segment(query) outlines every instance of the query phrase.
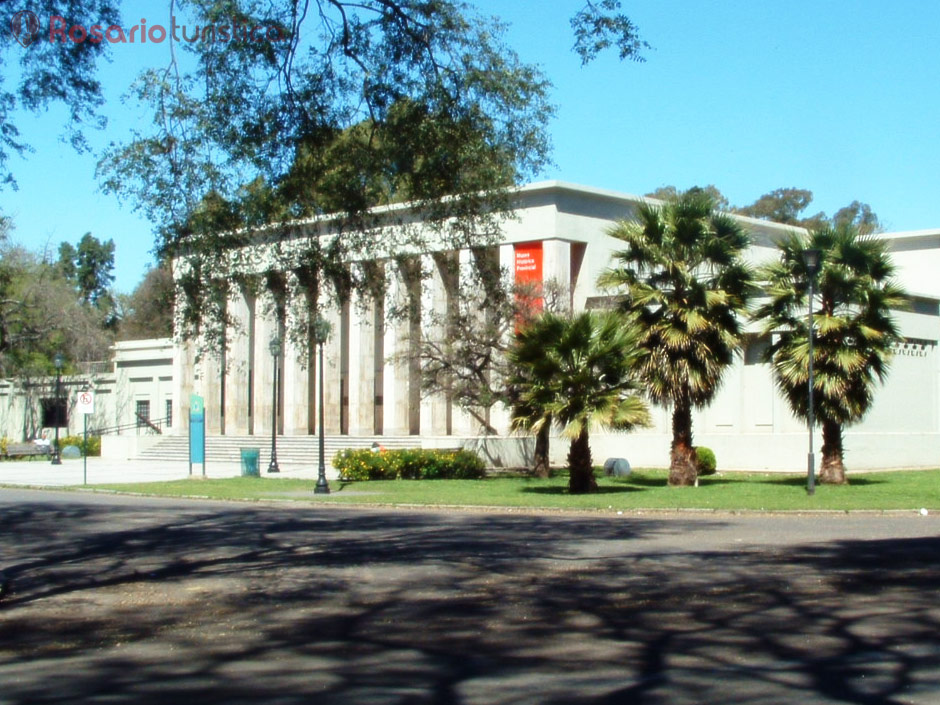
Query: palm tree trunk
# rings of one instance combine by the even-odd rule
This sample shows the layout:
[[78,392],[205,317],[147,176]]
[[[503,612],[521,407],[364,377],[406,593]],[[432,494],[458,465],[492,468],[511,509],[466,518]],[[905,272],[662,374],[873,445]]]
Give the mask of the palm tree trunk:
[[577,437],[571,441],[568,458],[569,468],[569,493],[574,494],[592,493],[597,491],[597,486],[593,471],[593,467],[589,441],[589,435],[586,426]]
[[843,462],[843,449],[842,428],[841,424],[831,421],[824,421],[822,425],[823,429],[823,440],[821,464],[818,482],[826,484],[846,484],[845,468]]
[[534,473],[536,477],[543,478],[548,478],[550,475],[549,454],[550,436],[550,424],[544,424],[541,428],[536,436],[534,455]]
[[691,406],[686,399],[682,404],[677,404],[674,410],[672,419],[673,433],[673,439],[671,449],[671,462],[668,481],[669,486],[693,486],[697,478],[697,466],[694,449],[692,443],[692,429]]

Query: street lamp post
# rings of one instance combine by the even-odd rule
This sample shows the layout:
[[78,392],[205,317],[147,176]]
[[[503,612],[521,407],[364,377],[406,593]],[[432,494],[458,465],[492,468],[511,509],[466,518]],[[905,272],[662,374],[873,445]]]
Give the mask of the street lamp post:
[[272,428],[271,453],[271,458],[267,473],[279,473],[279,468],[277,460],[276,438],[277,434],[278,390],[278,360],[281,353],[281,341],[276,333],[269,343],[269,348],[272,355],[274,364],[273,387]]
[[318,373],[319,381],[318,404],[318,428],[319,442],[318,479],[314,490],[315,494],[329,494],[330,490],[326,479],[325,466],[324,397],[324,345],[331,334],[331,324],[318,313],[313,325],[313,334],[315,343],[319,346],[319,354]]
[[54,446],[52,455],[51,464],[58,465],[62,464],[59,445],[59,424],[60,422],[59,413],[61,406],[61,372],[64,362],[63,356],[58,352],[54,357],[54,364],[56,371],[55,402],[53,415],[55,424],[54,435]]
[[808,372],[808,419],[809,441],[807,493],[812,496],[815,492],[815,466],[813,441],[815,421],[814,406],[814,345],[813,306],[815,291],[815,281],[820,268],[821,251],[817,249],[808,249],[803,251],[802,255],[809,283],[808,330],[808,351],[809,355]]

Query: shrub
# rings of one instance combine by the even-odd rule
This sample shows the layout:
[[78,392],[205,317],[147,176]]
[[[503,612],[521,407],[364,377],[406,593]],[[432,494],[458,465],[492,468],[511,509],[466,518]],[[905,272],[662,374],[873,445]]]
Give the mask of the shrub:
[[716,458],[714,452],[708,447],[699,446],[695,448],[697,461],[698,475],[710,475],[716,473]]
[[5,437],[0,437],[0,456],[5,456],[6,454],[9,443],[9,439]]
[[88,436],[87,443],[87,449],[82,435],[72,435],[70,436],[60,436],[59,441],[59,446],[60,450],[69,445],[76,446],[85,456],[92,457],[96,457],[101,455],[101,440],[100,436]]
[[485,468],[482,460],[475,454],[466,450],[455,450],[395,449],[375,452],[370,449],[345,449],[335,455],[332,464],[339,472],[341,478],[352,480],[404,479],[408,480],[429,479],[477,479],[484,476]]

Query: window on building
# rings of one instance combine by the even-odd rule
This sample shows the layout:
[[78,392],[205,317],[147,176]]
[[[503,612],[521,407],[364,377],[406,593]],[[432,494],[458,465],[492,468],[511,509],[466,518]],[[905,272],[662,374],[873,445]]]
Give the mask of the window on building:
[[747,366],[762,364],[764,361],[764,357],[771,344],[768,337],[751,337],[746,342],[744,356],[744,364]]
[[136,405],[136,421],[138,427],[147,426],[146,422],[150,420],[150,400],[137,400]]
[[165,403],[165,427],[172,427],[173,409],[172,399],[167,399]]

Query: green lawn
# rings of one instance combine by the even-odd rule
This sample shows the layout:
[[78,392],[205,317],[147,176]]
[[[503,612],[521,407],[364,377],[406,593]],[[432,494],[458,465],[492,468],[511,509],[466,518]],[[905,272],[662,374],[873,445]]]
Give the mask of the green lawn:
[[379,505],[482,506],[609,511],[613,512],[646,509],[676,509],[780,511],[823,510],[940,510],[940,470],[895,472],[850,475],[850,485],[841,487],[818,486],[816,494],[810,498],[805,491],[805,476],[763,473],[727,473],[702,478],[698,488],[669,488],[666,484],[666,471],[640,470],[623,479],[599,477],[600,492],[593,495],[571,496],[566,491],[567,476],[562,474],[547,480],[518,477],[497,477],[478,480],[372,481],[344,483],[332,482],[330,495],[313,495],[315,481],[280,478],[256,478],[242,477],[214,480],[185,480],[172,482],[104,485],[96,488],[152,495],[205,497],[219,499],[290,499],[303,501]]

